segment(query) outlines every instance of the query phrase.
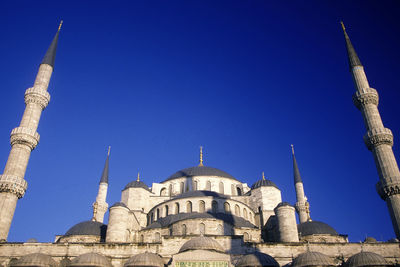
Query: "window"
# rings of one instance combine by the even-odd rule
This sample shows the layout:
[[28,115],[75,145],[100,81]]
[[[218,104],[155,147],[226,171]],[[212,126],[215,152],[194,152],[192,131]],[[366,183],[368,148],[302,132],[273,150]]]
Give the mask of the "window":
[[186,204],[186,211],[187,213],[191,213],[192,211],[192,202],[188,201]]
[[140,243],[144,243],[144,235],[142,235],[144,234],[140,235]]
[[156,215],[157,221],[160,217],[160,211],[158,208],[156,211]]
[[195,181],[193,183],[193,191],[199,190],[198,189],[198,183],[199,182]]
[[172,196],[173,194],[173,186],[171,183],[169,186],[169,196]]
[[160,192],[160,196],[167,196],[167,189],[166,188],[162,188]]
[[206,185],[206,189],[205,190],[211,191],[211,181],[207,181]]
[[237,189],[237,195],[240,196],[242,195],[242,191],[240,187],[239,186],[235,189]]
[[250,241],[249,236],[250,235],[246,232],[244,232],[243,237],[243,241],[245,242],[249,242]]
[[185,236],[186,236],[187,232],[187,227],[184,223],[182,226],[182,235]]
[[248,215],[247,210],[245,207],[243,210],[243,215],[245,219],[248,219]]
[[200,213],[204,213],[205,211],[205,202],[203,201],[199,201],[199,211]]
[[224,205],[224,209],[226,213],[230,213],[231,209],[230,211],[230,204],[227,202],[225,202]]
[[218,211],[218,205],[217,201],[213,200],[212,203],[212,213],[217,213]]
[[169,214],[169,207],[167,206],[165,206],[165,216],[168,216]]
[[181,182],[180,185],[180,193],[183,193],[184,191],[184,182]]
[[224,194],[224,183],[221,181],[219,184],[219,193]]
[[154,221],[154,213],[151,213],[150,218],[150,223],[153,223]]
[[235,207],[235,215],[240,216],[240,210],[239,205],[236,204]]
[[179,214],[180,210],[179,209],[179,203],[175,203],[175,214]]

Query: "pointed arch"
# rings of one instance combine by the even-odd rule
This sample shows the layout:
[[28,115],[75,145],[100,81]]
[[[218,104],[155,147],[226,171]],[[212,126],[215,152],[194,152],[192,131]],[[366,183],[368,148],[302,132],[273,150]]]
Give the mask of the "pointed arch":
[[191,201],[187,201],[186,206],[186,211],[187,213],[191,213],[192,211],[192,202]]
[[206,183],[206,187],[205,190],[211,191],[211,182],[209,179]]
[[218,211],[218,202],[215,200],[213,200],[212,203],[212,213],[217,213]]
[[200,213],[204,213],[205,211],[205,202],[202,200],[200,200],[199,203],[199,211]]
[[224,194],[224,183],[221,181],[219,184],[219,193]]

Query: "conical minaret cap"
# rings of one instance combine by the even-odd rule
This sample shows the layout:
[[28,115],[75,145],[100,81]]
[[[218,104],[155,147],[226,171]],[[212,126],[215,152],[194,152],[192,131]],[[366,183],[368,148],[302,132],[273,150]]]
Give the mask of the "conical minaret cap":
[[349,64],[350,68],[352,68],[356,66],[362,66],[361,62],[355,50],[347,33],[344,25],[342,21],[341,23],[344,34],[346,45],[348,56]]
[[291,146],[292,150],[293,164],[294,180],[294,184],[298,183],[302,183],[302,181],[299,170],[295,156],[294,150],[294,146],[292,144]]
[[108,152],[104,167],[100,181],[100,183],[107,183],[108,185],[109,173],[109,162],[110,150],[110,146],[108,149]]
[[58,30],[49,47],[41,63],[42,64],[47,64],[53,67],[54,68],[55,59],[58,42],[60,29],[61,29],[62,21],[61,22],[58,29]]

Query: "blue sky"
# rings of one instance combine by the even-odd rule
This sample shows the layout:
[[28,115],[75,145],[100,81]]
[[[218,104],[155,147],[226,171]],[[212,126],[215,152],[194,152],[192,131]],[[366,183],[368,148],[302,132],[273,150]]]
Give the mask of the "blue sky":
[[312,219],[328,223],[340,233],[349,235],[350,241],[357,242],[369,235],[384,241],[394,236],[386,205],[374,190],[378,178],[372,155],[365,147],[362,137],[366,132],[361,115],[351,101],[355,90],[349,71],[343,35],[338,21],[343,20],[367,74],[371,87],[376,88],[380,96],[380,110],[385,126],[394,131],[394,153],[399,159],[400,111],[399,20],[400,4],[396,1],[76,1],[1,1],[0,6],[1,41],[0,45],[2,93],[0,109],[0,160],[3,169],[10,149],[9,133],[20,121],[24,109],[23,92],[32,85],[40,62],[57,29],[60,19],[65,20],[60,37],[54,72],[49,88],[51,102],[42,115],[38,131],[41,136],[40,144],[32,153],[25,178],[29,183],[26,195],[18,203],[8,241],[24,241],[33,237],[42,242],[53,241],[56,234],[63,234],[76,223],[90,219],[108,146],[111,144],[109,204],[119,201],[122,188],[140,172],[142,180],[150,186],[152,182],[160,182],[178,170],[198,164],[199,145],[204,146],[204,165],[221,169],[250,185],[261,178],[261,171],[281,188],[283,201],[295,202],[290,144],[294,144],[306,194],[310,202]]

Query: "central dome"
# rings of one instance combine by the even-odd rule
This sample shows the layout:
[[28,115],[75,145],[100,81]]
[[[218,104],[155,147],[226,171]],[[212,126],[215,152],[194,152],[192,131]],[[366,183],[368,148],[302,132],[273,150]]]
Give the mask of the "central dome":
[[237,180],[236,178],[225,172],[216,168],[209,167],[205,166],[194,166],[196,167],[192,167],[181,170],[175,173],[168,177],[165,181],[168,181],[174,179],[183,177],[204,176],[215,176],[228,178],[232,179]]

